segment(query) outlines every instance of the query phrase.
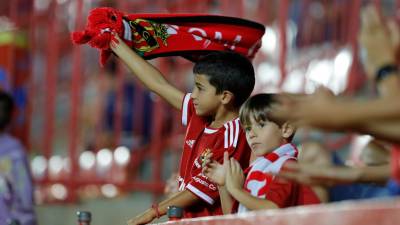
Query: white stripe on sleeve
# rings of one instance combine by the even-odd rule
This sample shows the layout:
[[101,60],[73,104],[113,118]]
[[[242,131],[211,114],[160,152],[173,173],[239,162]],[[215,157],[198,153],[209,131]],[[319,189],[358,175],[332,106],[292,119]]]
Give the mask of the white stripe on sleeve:
[[189,184],[185,187],[189,190],[202,199],[208,203],[212,205],[214,204],[214,200],[206,194],[201,191],[192,185],[190,184]]
[[238,139],[240,126],[239,121],[237,118],[235,121],[235,129],[236,127],[235,132],[233,147],[236,148],[237,146]]
[[188,105],[191,95],[191,93],[187,93],[189,94],[186,94],[183,101],[182,110],[182,125],[186,126],[188,121]]
[[225,129],[224,136],[224,148],[228,148],[228,127],[225,123],[224,125]]
[[229,138],[229,146],[232,146],[233,142],[233,135],[234,133],[233,124],[231,120],[229,123],[229,135],[230,133]]

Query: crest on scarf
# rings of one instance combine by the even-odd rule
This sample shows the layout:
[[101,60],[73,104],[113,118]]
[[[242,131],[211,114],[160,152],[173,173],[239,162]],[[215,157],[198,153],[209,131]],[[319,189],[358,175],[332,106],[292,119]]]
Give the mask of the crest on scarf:
[[167,26],[163,24],[155,23],[151,21],[143,19],[136,19],[128,22],[132,29],[133,37],[134,44],[135,42],[134,48],[139,54],[143,56],[146,52],[150,52],[155,49],[159,48],[161,43],[165,46],[167,46],[167,38],[170,36],[167,31]]

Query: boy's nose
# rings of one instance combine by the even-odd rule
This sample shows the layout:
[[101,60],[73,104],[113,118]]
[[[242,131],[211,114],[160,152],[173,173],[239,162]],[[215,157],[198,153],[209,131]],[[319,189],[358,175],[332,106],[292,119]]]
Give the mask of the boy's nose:
[[197,93],[196,89],[193,89],[192,91],[191,98],[194,99],[197,97]]
[[252,138],[256,137],[256,134],[252,128],[249,132],[249,137]]

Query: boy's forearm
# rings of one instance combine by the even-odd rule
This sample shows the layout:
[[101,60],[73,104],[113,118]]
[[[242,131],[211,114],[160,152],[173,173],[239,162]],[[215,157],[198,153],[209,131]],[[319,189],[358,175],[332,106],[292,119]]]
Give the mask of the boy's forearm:
[[121,44],[112,49],[114,52],[129,68],[140,80],[142,82],[149,88],[156,83],[162,83],[166,82],[164,78],[160,72],[156,68],[146,61],[144,60],[132,50],[126,46]]
[[358,182],[369,183],[385,183],[390,177],[390,166],[388,163],[387,165],[377,166],[372,166],[360,168],[360,175],[358,181]]
[[[343,100],[345,101],[340,101],[331,106],[331,111],[336,113],[330,114],[330,120],[336,121],[335,127],[332,129],[338,129],[340,130],[345,129],[360,132],[361,127],[362,128],[371,121],[380,120],[390,120],[392,121],[398,119],[400,120],[400,102],[394,99],[394,97],[387,97],[385,98],[366,101],[351,101]],[[313,125],[317,127],[324,128],[326,127],[324,122]]]
[[221,205],[223,213],[224,214],[231,214],[233,205],[233,201],[232,197],[227,190],[225,186],[218,186],[219,193],[220,197]]
[[400,102],[393,96],[389,97],[367,101],[368,102],[344,102],[341,108],[343,109],[346,116],[350,116],[349,120],[352,120],[357,123],[362,123],[372,119],[374,120],[379,119],[400,119]]
[[184,94],[169,83],[164,77],[159,70],[145,60],[137,54],[126,45],[122,43],[115,46],[111,46],[113,51],[128,67],[133,74],[149,89],[157,94],[161,97],[168,101],[174,108],[180,109],[182,100]]
[[242,189],[235,189],[230,192],[230,193],[235,199],[248,209],[251,210],[271,209],[275,209],[279,207],[274,203],[273,202],[266,199],[263,199],[252,196],[251,194],[247,192]]
[[176,206],[180,207],[184,209],[201,200],[198,197],[189,191],[188,190],[184,190],[166,199],[158,204],[158,210],[161,216],[166,214],[168,206]]
[[[186,190],[181,192],[180,192],[172,196],[158,204],[158,205],[148,209],[139,215],[135,217],[128,221],[128,225],[145,224],[149,223],[152,221],[157,217],[157,213],[160,217],[167,213],[167,210],[168,206],[178,206],[183,208],[183,209],[191,205],[197,201],[198,201],[198,198],[193,194]],[[157,209],[153,208],[154,207],[157,207]]]
[[371,135],[382,140],[383,140],[396,143],[400,143],[400,119],[396,119],[398,120],[375,120],[377,121],[371,120],[365,122],[365,123],[355,127],[351,130],[358,132]]

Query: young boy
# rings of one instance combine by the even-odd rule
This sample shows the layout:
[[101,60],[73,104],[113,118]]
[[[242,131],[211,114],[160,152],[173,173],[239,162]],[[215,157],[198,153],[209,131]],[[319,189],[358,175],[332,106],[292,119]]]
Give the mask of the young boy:
[[[295,128],[289,122],[279,123],[272,121],[268,118],[268,114],[274,102],[272,94],[259,94],[252,97],[245,102],[240,111],[240,119],[245,130],[247,141],[254,155],[258,157],[252,162],[251,166],[243,173],[239,163],[233,158],[228,159],[228,154],[224,153],[224,161],[222,165],[215,161],[209,162],[213,154],[208,154],[203,165],[205,175],[218,184],[221,202],[224,214],[228,214],[234,211],[241,213],[251,210],[281,208],[299,205],[320,203],[319,199],[309,187],[299,185],[293,182],[282,181],[273,174],[278,174],[284,164],[288,162],[297,160],[298,151],[291,141],[295,133]],[[239,203],[238,207],[233,205],[235,201]],[[244,180],[244,173],[248,174]]]
[[208,152],[213,152],[216,161],[222,161],[224,151],[228,151],[230,156],[240,161],[241,166],[248,165],[250,154],[249,148],[245,140],[245,135],[239,124],[238,112],[241,105],[251,93],[255,84],[254,70],[250,61],[246,58],[238,54],[227,52],[213,53],[199,60],[194,66],[195,82],[193,93],[186,95],[167,82],[159,71],[135,53],[116,36],[111,43],[111,48],[122,60],[143,84],[163,98],[174,107],[182,111],[182,124],[187,127],[179,174],[179,182],[180,192],[147,210],[127,223],[130,224],[142,224],[149,223],[154,219],[166,214],[167,207],[172,205],[184,208],[184,217],[188,218],[223,214],[218,199],[219,198],[217,186],[208,180],[201,172],[202,157]]

